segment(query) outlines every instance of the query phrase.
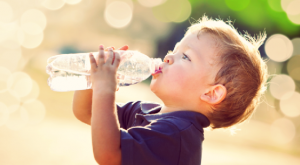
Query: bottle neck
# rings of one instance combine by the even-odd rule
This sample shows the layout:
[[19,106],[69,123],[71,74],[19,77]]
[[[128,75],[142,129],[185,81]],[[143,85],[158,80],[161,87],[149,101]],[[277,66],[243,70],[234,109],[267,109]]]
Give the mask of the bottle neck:
[[151,65],[150,69],[151,75],[153,72],[154,74],[156,70],[159,70],[159,66],[162,62],[162,59],[160,58],[151,58]]

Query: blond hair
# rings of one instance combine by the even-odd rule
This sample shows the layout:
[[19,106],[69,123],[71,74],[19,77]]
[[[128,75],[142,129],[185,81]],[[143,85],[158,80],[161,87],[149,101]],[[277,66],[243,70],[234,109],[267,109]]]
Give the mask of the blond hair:
[[211,120],[211,129],[220,128],[227,128],[236,124],[244,121],[251,116],[259,103],[260,99],[266,88],[267,74],[267,68],[265,62],[261,57],[258,49],[262,44],[266,38],[266,33],[264,32],[259,34],[256,38],[250,36],[246,31],[244,35],[238,33],[229,20],[226,24],[223,20],[214,20],[204,15],[199,21],[189,27],[186,34],[197,32],[197,33],[204,32],[212,34],[216,37],[219,44],[219,63],[221,67],[215,78],[215,84],[221,84],[225,86],[227,90],[227,94],[224,100],[218,104],[211,107],[213,111],[208,118]]

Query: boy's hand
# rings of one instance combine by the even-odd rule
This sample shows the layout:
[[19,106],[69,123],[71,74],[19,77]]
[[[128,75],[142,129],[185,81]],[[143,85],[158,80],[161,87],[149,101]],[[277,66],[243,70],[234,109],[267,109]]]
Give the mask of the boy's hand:
[[120,57],[119,53],[113,51],[112,47],[108,49],[108,56],[106,62],[104,59],[104,50],[103,45],[99,45],[99,50],[98,65],[93,55],[90,53],[91,72],[91,76],[92,86],[94,92],[97,90],[101,90],[101,93],[106,92],[112,92],[114,93],[117,89],[117,83],[116,74],[118,67],[120,63]]

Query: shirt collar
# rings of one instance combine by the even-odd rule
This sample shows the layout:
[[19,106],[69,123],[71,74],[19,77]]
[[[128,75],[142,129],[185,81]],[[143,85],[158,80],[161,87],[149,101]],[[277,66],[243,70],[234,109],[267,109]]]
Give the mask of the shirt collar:
[[177,111],[165,113],[157,114],[161,109],[161,105],[156,103],[146,102],[141,102],[141,104],[140,104],[143,115],[148,122],[150,122],[158,119],[163,117],[172,116],[183,118],[188,120],[191,122],[200,130],[210,125],[210,122],[206,116],[200,113],[191,111]]

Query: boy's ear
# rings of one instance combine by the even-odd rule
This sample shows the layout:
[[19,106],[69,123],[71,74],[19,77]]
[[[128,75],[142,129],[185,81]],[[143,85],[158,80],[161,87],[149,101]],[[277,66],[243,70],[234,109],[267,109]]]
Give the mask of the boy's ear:
[[205,93],[200,96],[200,99],[203,101],[208,103],[209,104],[214,105],[219,103],[225,99],[227,92],[226,87],[220,84],[216,84],[218,85],[215,85],[209,88]]

